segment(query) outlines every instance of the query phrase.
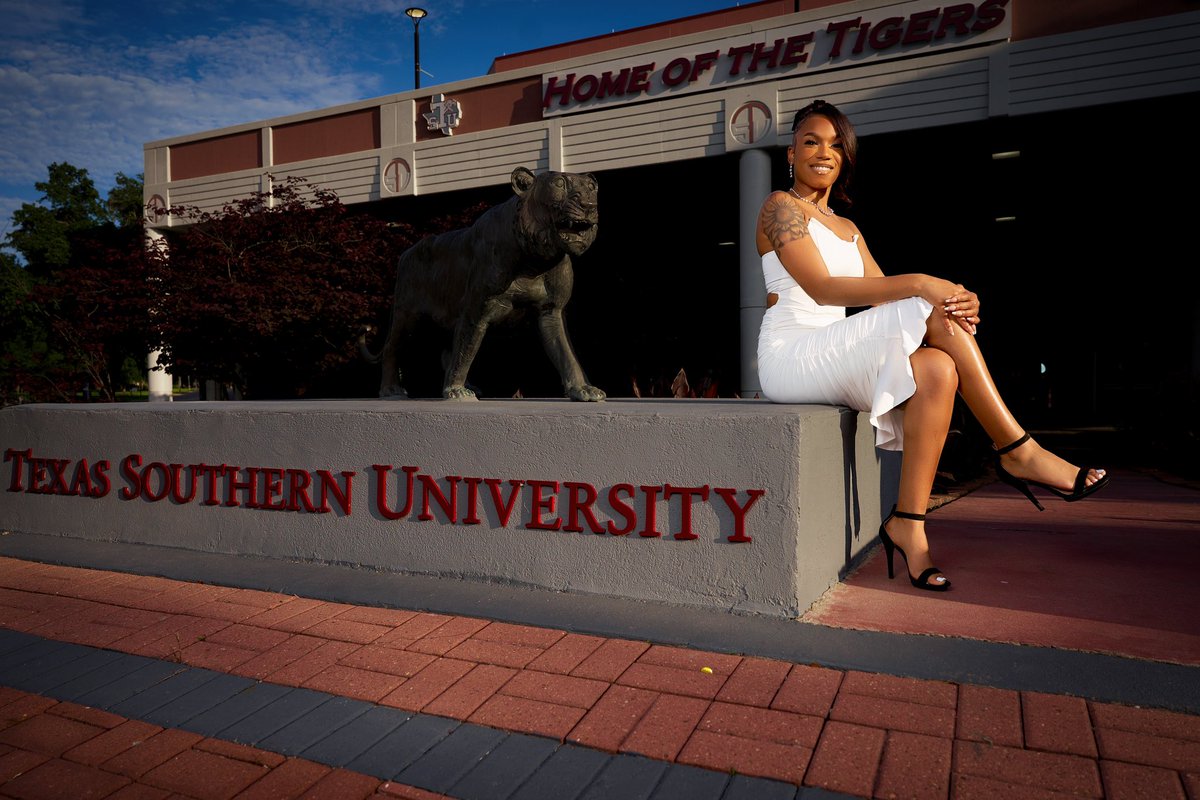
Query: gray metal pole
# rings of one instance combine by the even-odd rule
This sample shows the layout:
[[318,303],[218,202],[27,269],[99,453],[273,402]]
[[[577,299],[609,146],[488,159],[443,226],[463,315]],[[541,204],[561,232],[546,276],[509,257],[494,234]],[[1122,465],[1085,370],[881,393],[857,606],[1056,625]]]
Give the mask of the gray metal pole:
[[759,330],[765,307],[766,290],[755,239],[757,218],[762,202],[771,191],[770,158],[767,152],[761,149],[751,149],[743,152],[740,159],[739,224],[740,302],[740,330],[741,398],[752,398],[761,394],[757,366],[757,343]]

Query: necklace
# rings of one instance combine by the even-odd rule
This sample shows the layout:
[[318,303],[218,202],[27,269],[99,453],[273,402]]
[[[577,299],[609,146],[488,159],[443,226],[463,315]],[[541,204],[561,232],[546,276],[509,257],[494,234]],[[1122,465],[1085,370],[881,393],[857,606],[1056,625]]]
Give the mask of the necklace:
[[796,192],[794,187],[790,187],[789,192],[796,198],[815,207],[819,212],[826,216],[836,216],[836,213],[827,207],[823,207],[816,203],[802,196]]

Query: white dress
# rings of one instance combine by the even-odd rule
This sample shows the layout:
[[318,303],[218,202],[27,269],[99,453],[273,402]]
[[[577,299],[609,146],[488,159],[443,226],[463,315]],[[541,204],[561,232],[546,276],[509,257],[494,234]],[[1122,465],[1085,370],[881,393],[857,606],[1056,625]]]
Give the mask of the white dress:
[[[761,257],[767,291],[779,294],[778,302],[765,311],[758,342],[758,369],[763,395],[773,402],[832,404],[870,413],[870,421],[876,430],[876,447],[887,450],[903,449],[903,411],[897,407],[913,395],[916,388],[909,357],[919,347],[926,334],[926,322],[934,307],[919,296],[886,303],[847,317],[843,306],[821,306],[805,293],[785,269],[773,249]],[[807,228],[831,275],[863,277],[864,264],[855,239],[847,242],[814,217]]]

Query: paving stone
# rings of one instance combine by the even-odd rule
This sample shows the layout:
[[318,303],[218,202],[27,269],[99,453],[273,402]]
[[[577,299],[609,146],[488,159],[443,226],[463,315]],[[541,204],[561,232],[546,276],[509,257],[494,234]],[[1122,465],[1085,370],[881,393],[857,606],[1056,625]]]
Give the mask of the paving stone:
[[130,747],[104,762],[101,766],[104,770],[124,775],[131,778],[139,778],[144,774],[198,743],[203,738],[196,734],[178,730],[166,729],[154,734],[137,745]]
[[73,720],[49,714],[41,713],[24,720],[0,732],[0,743],[44,755],[58,757],[67,751],[103,733],[105,729]]
[[194,689],[219,677],[221,673],[195,668],[187,668],[138,692],[127,699],[108,707],[109,711],[129,718],[144,719],[149,713]]
[[196,749],[188,749],[142,775],[140,780],[150,785],[207,800],[228,800],[267,774],[267,767],[224,757]]
[[613,682],[651,645],[643,642],[615,639],[608,639],[569,673],[576,676]]
[[748,739],[757,739],[791,745],[802,745],[809,748],[815,747],[825,721],[821,718],[759,707],[716,702],[711,705],[697,727],[708,732],[737,736]]
[[446,658],[438,658],[380,701],[381,704],[398,707],[410,711],[419,711],[476,666],[468,662]]
[[119,659],[108,664],[106,668],[93,670],[55,686],[53,691],[54,696],[64,700],[73,701],[90,692],[113,683],[127,676],[133,672],[155,661],[156,660],[127,654],[115,654]]
[[730,770],[754,776],[800,783],[812,756],[812,748],[786,745],[760,740],[755,740],[697,730],[677,757],[679,762],[714,770],[726,771]]
[[385,707],[372,706],[344,726],[329,732],[302,752],[302,757],[335,767],[343,767],[410,719],[412,714]]
[[85,800],[105,797],[130,782],[128,778],[110,773],[88,766],[57,759],[52,759],[32,768],[2,786],[5,796],[33,800]]
[[249,685],[224,701],[193,717],[182,723],[181,728],[208,736],[214,736],[238,722],[245,719],[295,689],[275,684],[255,682],[251,681]]
[[1014,691],[982,686],[964,684],[959,687],[959,699],[955,738],[1023,748],[1024,740],[1020,694]]
[[1195,770],[1200,763],[1200,742],[1112,729],[1101,729],[1096,730],[1100,754],[1104,758],[1113,760],[1157,766],[1184,771]]
[[72,761],[97,766],[150,738],[162,729],[158,726],[136,720],[127,720],[121,724],[81,744],[65,753],[64,757]]
[[1112,728],[1134,732],[1200,742],[1200,716],[1163,710],[1093,702],[1089,704],[1092,718],[1096,728]]
[[955,711],[949,708],[906,702],[882,697],[853,694],[841,691],[829,713],[830,719],[871,727],[906,731],[914,733],[953,738],[955,730]]
[[567,740],[615,753],[623,740],[659,697],[656,693],[640,689],[613,685],[567,736]]
[[253,745],[303,716],[330,699],[329,695],[305,689],[296,688],[286,693],[259,709],[256,713],[233,724],[220,732],[220,737],[244,744]]
[[567,675],[578,666],[605,642],[601,637],[569,633],[548,648],[539,656],[527,665],[528,669]]
[[479,664],[425,706],[422,712],[460,719],[466,719],[511,679],[517,674],[517,670],[488,664]]
[[38,637],[22,632],[12,630],[5,628],[0,628],[0,658],[12,652],[28,646],[36,642],[43,641]]
[[257,781],[237,796],[237,800],[288,800],[299,796],[331,772],[329,767],[302,759],[289,759]]
[[1100,765],[1105,797],[1109,800],[1186,800],[1186,796],[1178,775],[1174,770],[1118,762],[1102,761]]
[[90,706],[111,709],[117,704],[145,691],[159,683],[188,669],[179,664],[138,656],[129,656],[128,672],[112,681],[77,695],[68,699]]
[[873,728],[832,721],[825,726],[804,779],[805,784],[862,796],[870,796],[873,788],[885,741],[885,731]]
[[125,718],[102,710],[85,706],[69,701],[61,701],[56,705],[47,709],[47,713],[68,718],[106,729],[110,729],[125,722]]
[[797,787],[789,783],[748,776],[739,774],[731,777],[721,800],[793,800],[797,795]]
[[379,780],[370,776],[346,770],[334,769],[296,800],[360,800],[372,795],[379,784]]
[[0,787],[16,777],[28,772],[39,765],[52,759],[48,756],[19,749],[12,749],[0,756]]
[[545,800],[550,797],[559,800],[575,800],[607,765],[612,760],[611,756],[591,749],[564,744],[556,750],[509,800]]
[[529,646],[544,650],[550,647],[564,636],[564,632],[556,629],[539,627],[503,622],[492,622],[471,637],[478,640]]
[[711,676],[701,672],[698,669],[688,669],[651,663],[643,663],[639,661],[625,670],[617,680],[618,684],[636,687],[647,690],[712,700],[720,691],[727,676],[714,672]]
[[949,709],[955,709],[957,700],[957,685],[943,681],[936,681],[857,671],[848,671],[845,676],[840,687],[841,693],[869,696]]
[[447,652],[445,656],[470,662],[483,663],[512,668],[523,668],[530,662],[544,652],[542,648],[505,642],[483,640],[472,638],[464,641]]
[[410,765],[395,775],[396,781],[433,791],[444,793],[481,762],[508,735],[502,731],[475,725],[465,724],[457,727],[452,732]]
[[228,758],[271,768],[277,767],[287,761],[287,757],[278,753],[247,745],[238,744],[221,739],[208,737],[194,744],[194,749],[201,750]]
[[91,652],[91,648],[79,645],[45,640],[41,640],[11,653],[0,659],[0,672],[6,684],[23,690],[27,682],[38,677],[44,672],[81,658]]
[[464,617],[454,617],[424,636],[406,646],[406,650],[418,653],[439,656],[443,655],[488,625],[488,621]]
[[722,702],[769,707],[790,671],[791,665],[786,662],[754,657],[745,657],[737,667],[723,686],[716,698]]
[[618,750],[672,762],[689,738],[709,707],[708,701],[691,697],[664,694],[659,697],[621,744]]
[[304,687],[333,694],[339,694],[370,702],[376,702],[393,691],[405,682],[404,678],[385,673],[333,664],[302,682]]
[[610,800],[615,797],[624,800],[642,800],[648,798],[668,768],[666,763],[636,756],[621,756],[612,759],[608,764],[596,777],[581,796],[580,800]]
[[374,706],[352,698],[334,696],[308,713],[261,740],[257,745],[268,750],[289,755],[298,755],[317,742],[351,722]]
[[550,737],[562,741],[586,713],[580,708],[495,694],[470,716],[469,721],[507,730]]
[[254,684],[251,680],[236,676],[222,674],[142,716],[143,720],[166,727],[183,727],[183,723],[211,709],[232,697],[239,694]]
[[890,798],[943,798],[948,796],[950,782],[952,743],[949,739],[889,730],[875,787],[876,796]]
[[392,779],[448,735],[461,724],[459,721],[430,716],[417,715],[411,718],[348,763],[346,768],[388,780]]
[[720,800],[731,776],[727,773],[718,772],[680,764],[672,764],[667,769],[665,774],[650,796],[651,800]]
[[460,780],[448,789],[448,793],[462,800],[492,800],[508,797],[550,758],[559,747],[557,742],[548,738],[518,734],[509,734],[469,772]]
[[1082,698],[1031,692],[1021,692],[1024,725],[1025,747],[1032,749],[1073,754],[1096,758],[1097,750],[1087,703]]
[[[60,685],[88,675],[98,670],[102,670],[121,658],[122,654],[105,650],[91,650],[80,657],[66,661],[62,664],[46,670],[37,675],[31,676],[24,681],[22,687],[25,691],[48,694],[59,698],[58,693],[53,690]],[[110,670],[104,674],[113,674]]]
[[962,774],[1011,783],[1026,787],[1094,797],[1102,796],[1100,777],[1094,760],[1078,756],[987,745],[982,743],[957,741],[954,746],[954,768],[956,775]]
[[825,718],[831,708],[844,676],[841,671],[814,666],[794,664],[771,704],[771,708]]
[[518,673],[499,690],[503,694],[531,699],[548,701],[561,705],[568,705],[590,710],[611,685],[606,682],[558,674],[537,671],[532,669],[527,669]]

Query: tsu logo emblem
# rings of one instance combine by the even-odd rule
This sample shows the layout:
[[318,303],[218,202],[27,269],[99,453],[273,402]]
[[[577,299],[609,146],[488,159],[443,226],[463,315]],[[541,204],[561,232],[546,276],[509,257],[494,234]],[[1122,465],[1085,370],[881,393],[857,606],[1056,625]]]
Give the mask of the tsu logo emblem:
[[445,98],[444,94],[436,94],[430,99],[431,111],[422,115],[427,123],[427,129],[431,131],[437,130],[446,135],[452,135],[453,129],[459,125],[462,118],[462,110],[458,101]]

